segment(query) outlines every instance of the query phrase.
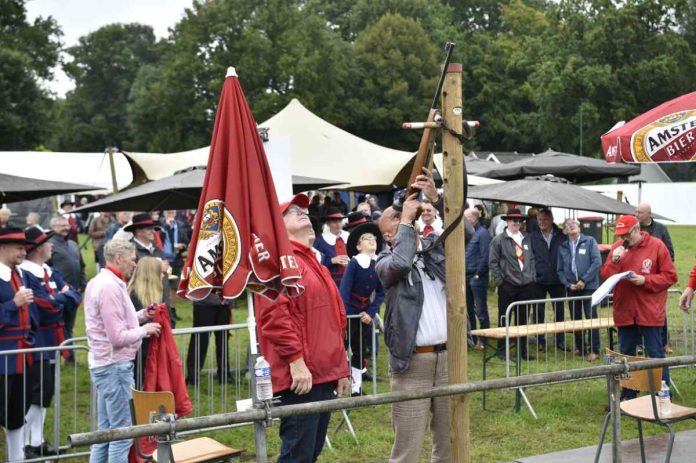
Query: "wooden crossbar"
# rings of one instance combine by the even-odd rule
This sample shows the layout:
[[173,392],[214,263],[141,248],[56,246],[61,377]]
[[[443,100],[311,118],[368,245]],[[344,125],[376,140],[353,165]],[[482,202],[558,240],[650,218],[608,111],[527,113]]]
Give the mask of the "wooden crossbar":
[[[522,337],[556,333],[581,331],[591,329],[601,329],[615,327],[613,317],[606,317],[604,318],[598,318],[536,324],[513,326],[509,326],[509,338],[514,339]],[[472,330],[471,334],[474,336],[495,339],[505,339],[506,335],[506,327],[500,327],[498,328],[493,328]]]

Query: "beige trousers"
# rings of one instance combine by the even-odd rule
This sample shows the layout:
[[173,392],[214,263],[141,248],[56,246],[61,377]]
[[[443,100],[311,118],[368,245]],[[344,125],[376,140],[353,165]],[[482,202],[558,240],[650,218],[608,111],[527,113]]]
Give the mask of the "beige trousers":
[[[432,434],[432,444],[431,463],[451,463],[449,427],[450,403],[449,397],[439,397],[394,403],[392,410],[392,421],[395,437],[389,463],[416,463],[420,461],[425,434],[429,423]],[[429,388],[448,384],[447,351],[438,353],[429,353],[413,354],[409,368],[401,373],[391,372],[391,391],[400,391],[421,388]]]

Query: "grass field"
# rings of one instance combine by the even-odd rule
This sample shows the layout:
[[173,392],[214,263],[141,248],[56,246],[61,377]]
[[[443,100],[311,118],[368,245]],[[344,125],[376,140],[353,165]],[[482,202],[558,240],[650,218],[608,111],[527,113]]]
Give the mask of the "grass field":
[[[470,398],[471,462],[504,462],[521,457],[596,444],[606,405],[606,387],[603,379],[539,387],[526,390],[539,416],[536,420],[524,407],[519,414],[512,412],[513,391],[498,391],[488,396],[488,407],[494,410],[482,410],[482,394],[473,394]],[[360,442],[357,446],[344,426],[337,434],[334,430],[340,418],[340,414],[334,414],[329,434],[333,448],[324,450],[319,462],[382,462],[387,460],[393,439],[390,420],[390,406],[350,411],[350,417]],[[62,425],[64,434],[72,432],[74,428],[84,429],[89,420],[88,404],[89,381],[84,367],[76,371],[71,367],[65,367],[64,384],[67,389],[76,381],[80,390],[77,396],[77,404],[65,403],[66,415]],[[669,227],[676,251],[676,265],[679,276],[679,287],[683,287],[690,269],[696,261],[696,242],[693,238],[696,227],[674,227]],[[214,437],[233,446],[247,449],[245,460],[254,460],[254,439],[252,427],[246,427],[213,433]],[[683,395],[674,399],[686,405],[696,406],[696,386],[692,383],[696,373],[692,367],[673,371],[673,377]],[[379,377],[378,392],[389,392],[386,362],[386,348],[382,344],[378,364]],[[468,367],[470,380],[481,379],[481,354],[470,350]],[[178,327],[192,326],[191,303],[179,299],[177,306],[181,318]],[[279,449],[278,427],[276,423],[268,432],[269,461],[274,461]],[[670,326],[677,327],[681,325],[681,315],[676,309],[676,295],[670,298]],[[202,394],[210,387],[216,388],[215,401],[234,400],[234,392],[223,393],[219,386],[203,383]],[[623,439],[637,438],[637,429],[633,421],[623,420]],[[504,376],[503,363],[495,360],[488,378]],[[243,301],[241,306],[234,310],[235,321],[242,322],[247,317]],[[564,368],[577,368],[591,364],[570,359],[562,364]],[[91,250],[88,245],[84,253],[91,276],[94,268]],[[492,319],[496,319],[495,294],[489,293],[489,309]],[[541,362],[525,362],[525,372],[537,372]],[[84,334],[84,323],[81,314],[76,325],[76,336]],[[662,427],[648,426],[644,429],[648,435],[663,433]],[[245,346],[245,333],[235,334],[235,345]],[[422,461],[429,461],[429,442],[425,443]],[[76,409],[81,418],[77,425],[69,417]],[[216,404],[203,404],[203,410],[220,409]],[[677,430],[692,429],[696,425],[682,424],[677,426]],[[681,338],[676,334],[672,344],[680,344]],[[77,362],[84,366],[85,358],[82,353]]]

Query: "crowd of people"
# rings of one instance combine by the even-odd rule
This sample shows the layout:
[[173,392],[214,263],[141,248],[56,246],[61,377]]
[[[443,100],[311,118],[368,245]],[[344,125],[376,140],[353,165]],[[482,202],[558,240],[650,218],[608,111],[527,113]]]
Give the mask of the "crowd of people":
[[[373,345],[372,331],[385,304],[382,329],[389,357],[390,381],[392,391],[447,385],[447,323],[444,246],[438,239],[443,229],[443,202],[429,173],[424,171],[413,186],[423,194],[406,197],[400,207],[379,208],[376,197],[361,197],[351,212],[340,194],[307,196],[301,193],[279,206],[301,275],[304,292],[298,297],[281,296],[277,301],[255,296],[261,351],[271,366],[273,389],[284,405],[329,400],[344,393],[362,394],[362,381],[374,381],[367,368],[377,345]],[[169,309],[172,328],[177,319],[175,291],[191,235],[192,212],[167,210],[160,213],[75,214],[72,201],[64,201],[44,232],[39,214],[28,213],[26,230],[9,226],[10,210],[0,209],[0,350],[56,346],[72,335],[78,306],[84,302],[91,379],[99,394],[98,429],[131,425],[127,404],[131,386],[140,384],[144,371],[148,337],[159,335],[162,325],[153,321],[154,307],[164,303]],[[615,287],[614,312],[621,353],[635,355],[639,345],[653,358],[670,353],[665,312],[667,289],[677,281],[672,243],[666,228],[652,218],[649,204],[637,206],[635,215],[621,216],[615,224],[615,240],[604,262],[596,238],[582,233],[580,222],[570,217],[557,226],[550,208],[531,208],[526,215],[513,205],[490,221],[482,205],[465,208],[466,298],[470,329],[491,327],[487,298],[493,283],[498,301],[498,326],[503,326],[508,305],[521,301],[589,295],[598,288],[601,279],[626,270],[634,273]],[[0,416],[11,461],[56,454],[43,438],[44,420],[53,395],[53,355],[16,355],[0,363],[0,397],[28,397],[0,404]],[[390,462],[418,462],[428,427],[432,435],[432,462],[449,462],[449,398],[432,398],[393,404],[392,417],[395,436]],[[315,461],[323,448],[329,421],[329,413],[282,418],[279,462]],[[574,346],[566,345],[564,333],[520,342],[522,358],[533,359],[528,345],[544,352],[551,341],[556,348],[595,362],[599,357],[599,331],[574,332]],[[231,305],[214,295],[193,304],[194,327],[231,324]],[[553,302],[553,322],[598,317],[588,298],[567,302]],[[187,361],[187,384],[197,384],[208,343],[208,335],[191,337]],[[90,462],[126,461],[130,441],[94,445]],[[99,273],[88,283],[77,234],[86,233],[92,241]],[[545,303],[519,307],[511,313],[512,323],[545,323]],[[217,380],[224,384],[230,377],[223,332],[216,336]],[[679,306],[689,308],[696,286],[696,266]],[[474,350],[484,350],[484,339],[467,336]],[[66,350],[65,362],[75,362]]]

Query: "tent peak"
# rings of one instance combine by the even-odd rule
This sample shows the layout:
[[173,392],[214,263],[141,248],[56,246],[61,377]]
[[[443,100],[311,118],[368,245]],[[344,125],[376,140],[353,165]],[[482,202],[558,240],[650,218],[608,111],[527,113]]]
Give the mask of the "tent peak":
[[231,66],[230,65],[227,69],[227,72],[225,77],[238,77],[238,75],[236,72],[236,71],[235,67]]

